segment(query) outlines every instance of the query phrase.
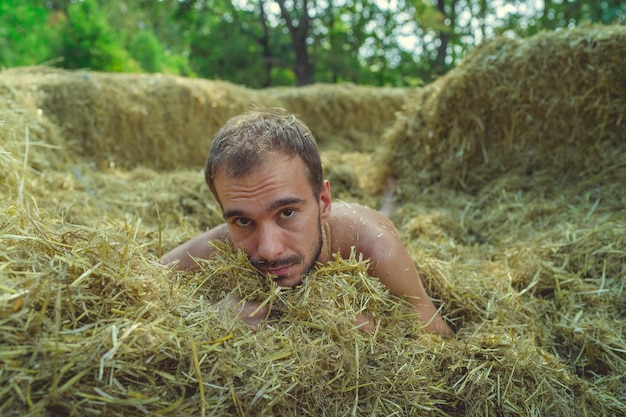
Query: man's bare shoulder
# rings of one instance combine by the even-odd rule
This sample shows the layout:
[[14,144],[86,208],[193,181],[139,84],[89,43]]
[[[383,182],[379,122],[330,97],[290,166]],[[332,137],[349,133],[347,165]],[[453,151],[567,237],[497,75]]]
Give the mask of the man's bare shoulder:
[[383,224],[388,225],[393,223],[391,221],[387,216],[380,212],[369,207],[354,203],[350,203],[342,201],[333,202],[331,216],[331,221],[335,221],[339,223],[359,223],[366,227],[366,221],[373,221],[377,224]]
[[389,218],[380,212],[368,207],[356,204],[341,201],[333,203],[331,215],[329,220],[332,236],[331,243],[333,252],[339,251],[343,255],[348,254],[353,246],[360,252],[370,252],[373,247],[378,244],[380,238],[388,234],[397,236],[397,232],[393,224]]

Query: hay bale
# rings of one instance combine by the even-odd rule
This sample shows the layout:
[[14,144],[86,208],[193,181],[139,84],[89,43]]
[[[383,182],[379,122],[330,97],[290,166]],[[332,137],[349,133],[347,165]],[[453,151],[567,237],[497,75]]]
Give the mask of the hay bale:
[[82,157],[100,167],[112,165],[128,168],[144,165],[158,169],[169,169],[192,166],[202,167],[213,135],[228,119],[242,112],[253,104],[260,106],[278,106],[277,102],[266,95],[222,81],[192,80],[174,76],[154,75],[97,73],[88,71],[68,71],[34,68],[5,70],[3,76],[16,88],[26,88],[36,91],[43,113],[62,128],[64,136],[74,143]]
[[349,83],[341,84],[318,84],[297,88],[271,88],[266,91],[277,99],[283,107],[296,114],[308,125],[322,149],[336,151],[350,151],[371,152],[381,145],[384,132],[396,120],[396,115],[410,99],[413,89],[407,88],[376,87],[360,86]]
[[4,78],[0,78],[0,195],[4,198],[16,197],[25,186],[39,188],[40,184],[36,181],[37,174],[48,169],[58,169],[67,163],[70,152],[67,148],[65,153],[57,151],[66,147],[65,141],[58,127],[42,116],[42,112],[32,96],[33,91],[23,91],[18,89]]
[[337,149],[372,150],[379,145],[382,134],[406,101],[408,90],[399,88],[380,89],[350,85],[331,86],[319,85],[302,88],[275,88],[263,90],[253,90],[226,82],[184,78],[166,75],[112,74],[87,71],[67,71],[36,67],[5,70],[2,75],[14,89],[28,92],[38,104],[44,115],[60,127],[82,157],[100,167],[117,166],[127,169],[143,166],[161,170],[188,167],[202,167],[213,135],[230,118],[252,106],[267,107],[281,107],[298,114],[309,125],[321,146]]
[[415,184],[421,186],[441,181],[464,189],[475,190],[497,176],[513,170],[531,175],[534,171],[550,167],[562,175],[573,175],[588,168],[606,166],[624,161],[624,109],[626,105],[626,84],[623,77],[623,69],[626,64],[626,26],[584,26],[575,29],[541,33],[529,39],[517,40],[501,38],[488,42],[475,50],[455,69],[420,92],[386,135],[387,145],[384,149],[384,175],[396,175],[404,185]]

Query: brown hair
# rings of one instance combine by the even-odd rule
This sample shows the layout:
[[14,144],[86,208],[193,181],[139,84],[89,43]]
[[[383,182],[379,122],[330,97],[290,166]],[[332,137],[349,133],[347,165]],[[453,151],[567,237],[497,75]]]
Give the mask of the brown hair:
[[214,196],[219,201],[214,182],[215,177],[220,169],[226,169],[225,174],[232,178],[237,178],[249,175],[255,172],[271,153],[280,153],[290,156],[300,156],[304,162],[307,172],[308,179],[314,194],[318,198],[323,182],[323,176],[321,160],[315,139],[305,124],[294,116],[282,110],[251,110],[229,120],[217,133],[213,141],[205,167],[205,180]]

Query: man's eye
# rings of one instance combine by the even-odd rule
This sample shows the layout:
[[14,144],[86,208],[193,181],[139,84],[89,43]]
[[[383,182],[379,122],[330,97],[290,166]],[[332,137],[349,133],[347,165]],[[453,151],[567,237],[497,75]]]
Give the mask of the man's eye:
[[287,219],[292,217],[296,214],[296,210],[294,209],[285,209],[280,212],[280,217],[283,219]]
[[251,220],[247,218],[237,218],[234,222],[237,226],[244,227],[246,227],[250,225],[251,224]]

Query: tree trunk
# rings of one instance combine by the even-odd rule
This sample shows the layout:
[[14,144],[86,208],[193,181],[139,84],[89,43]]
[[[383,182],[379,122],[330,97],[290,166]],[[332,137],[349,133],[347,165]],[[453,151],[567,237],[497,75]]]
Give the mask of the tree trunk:
[[552,6],[550,0],[545,0],[543,9],[541,15],[539,19],[540,25],[540,29],[546,29],[551,27],[550,23],[549,22],[549,12]]
[[257,41],[262,49],[264,65],[265,78],[261,85],[264,87],[270,87],[272,84],[272,79],[271,75],[273,67],[273,58],[270,46],[270,40],[269,31],[267,23],[267,17],[265,11],[265,2],[262,0],[259,1],[259,17],[263,30],[263,35],[257,38]]
[[312,84],[313,80],[313,71],[307,47],[307,40],[309,33],[311,20],[308,11],[308,0],[303,0],[301,14],[298,18],[298,25],[296,26],[291,15],[285,5],[285,0],[276,0],[280,7],[281,15],[284,20],[290,34],[292,46],[296,57],[296,62],[294,68],[294,72],[296,76],[298,85],[305,85]]
[[446,14],[445,0],[437,0],[437,8],[444,18],[450,21],[447,29],[439,32],[439,37],[440,43],[437,49],[437,55],[433,61],[431,71],[436,74],[441,75],[445,74],[447,71],[446,57],[447,58],[448,47],[450,40],[450,33],[454,33],[455,21],[455,10],[456,0],[453,0],[450,5],[450,14]]

